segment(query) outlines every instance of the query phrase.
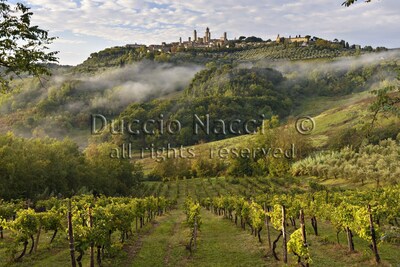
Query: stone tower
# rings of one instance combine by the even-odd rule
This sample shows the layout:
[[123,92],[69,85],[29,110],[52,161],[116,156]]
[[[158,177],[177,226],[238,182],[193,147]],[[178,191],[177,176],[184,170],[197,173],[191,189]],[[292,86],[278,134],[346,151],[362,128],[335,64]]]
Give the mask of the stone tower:
[[194,39],[194,42],[198,41],[197,40],[197,32],[198,31],[194,30],[194,37],[193,35]]
[[228,40],[227,37],[227,32],[224,32],[224,41],[226,42]]
[[205,42],[210,42],[211,38],[211,34],[209,29],[207,26],[205,34]]
[[278,33],[276,40],[277,43],[280,43],[281,41],[280,33],[279,35]]

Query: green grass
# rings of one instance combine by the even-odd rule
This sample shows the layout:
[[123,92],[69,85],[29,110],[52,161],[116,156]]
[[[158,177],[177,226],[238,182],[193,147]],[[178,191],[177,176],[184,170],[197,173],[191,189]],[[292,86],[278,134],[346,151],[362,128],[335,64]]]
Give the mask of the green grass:
[[169,265],[171,261],[182,256],[177,253],[171,257],[171,251],[177,246],[181,247],[180,251],[184,252],[184,247],[180,244],[175,242],[179,236],[175,236],[176,228],[182,228],[179,224],[183,223],[182,222],[183,215],[182,211],[174,210],[155,228],[151,235],[147,236],[143,239],[142,244],[140,250],[133,260],[133,262],[130,266],[140,267],[141,266],[176,266],[174,265]]
[[[157,250],[171,247],[175,249],[169,249],[168,266],[283,266],[281,262],[277,262],[268,251],[266,240],[267,236],[265,228],[261,231],[263,243],[259,244],[257,238],[251,236],[249,230],[243,231],[231,221],[214,215],[208,211],[202,210],[202,225],[198,243],[198,249],[190,258],[184,246],[188,241],[188,232],[183,223],[183,212],[178,210],[177,212],[180,217],[174,225],[171,221],[166,227],[170,231],[155,231],[152,235],[148,236],[149,242],[153,240],[163,240],[162,245],[148,248],[141,255],[153,255],[149,250]],[[350,254],[347,250],[346,238],[344,233],[340,233],[340,246],[336,242],[336,233],[334,227],[327,222],[319,221],[319,236],[314,236],[310,223],[310,219],[306,218],[307,234],[314,266],[375,266],[372,255],[367,242],[355,236],[354,240],[356,252]],[[203,178],[180,180],[179,184],[182,191],[186,186],[189,196],[194,197],[216,196],[218,192],[222,194],[237,193],[244,190],[258,194],[261,187],[285,187],[280,180],[271,180],[263,178],[239,178],[239,184],[231,184],[223,177],[209,179]],[[400,264],[400,256],[397,252],[400,247],[392,244],[379,244],[379,250],[382,260],[382,266],[396,266]],[[319,181],[326,186],[339,186],[343,188],[354,188],[358,186],[344,179],[333,180]],[[310,178],[302,177],[291,183],[287,189],[293,187],[306,189]],[[294,266],[296,261],[295,256],[289,255],[289,266]],[[271,228],[271,236],[273,240],[279,233]],[[281,240],[277,248],[277,253],[281,258]],[[294,227],[288,226],[288,233],[294,232]],[[185,195],[181,194],[180,203]],[[172,234],[167,238],[168,232]],[[142,262],[147,257],[143,256]],[[172,182],[176,187],[176,181]],[[370,184],[364,187],[369,188]]]
[[[262,178],[240,178],[239,184],[233,184],[223,177],[209,179],[201,178],[168,182],[162,185],[158,182],[152,182],[154,191],[158,188],[162,188],[161,194],[165,195],[176,196],[176,187],[180,187],[180,196],[178,200],[178,208],[169,212],[163,216],[157,217],[153,223],[148,223],[128,240],[123,249],[112,258],[104,260],[103,266],[247,266],[284,266],[281,261],[276,261],[269,251],[267,243],[267,233],[265,226],[261,233],[262,243],[259,243],[257,238],[251,235],[248,228],[244,231],[232,221],[202,209],[201,213],[202,223],[198,238],[197,249],[191,256],[186,247],[189,241],[190,231],[185,222],[185,215],[181,207],[186,195],[186,190],[189,196],[202,198],[208,196],[216,196],[218,191],[222,194],[238,194],[244,190],[248,193],[259,194],[262,188],[282,188],[286,190],[293,187],[305,189],[311,178],[303,177],[286,184],[284,180]],[[340,233],[340,245],[337,244],[335,229],[330,223],[318,220],[319,236],[314,236],[310,223],[310,219],[306,217],[307,236],[313,262],[312,266],[375,266],[372,255],[367,242],[355,236],[354,240],[356,252],[352,253],[347,252],[346,239],[344,233]],[[0,266],[24,267],[29,266],[69,266],[69,257],[68,244],[62,232],[52,246],[48,245],[48,240],[51,233],[44,233],[37,252],[24,258],[23,262],[10,264],[6,263],[6,250],[1,245],[5,241],[0,241]],[[398,266],[400,262],[399,245],[385,244],[379,244],[379,250],[382,260],[382,266]],[[357,186],[345,180],[327,180],[322,182],[327,186],[340,186],[344,188],[353,188]],[[296,266],[296,258],[290,254],[288,266]],[[83,259],[83,266],[89,266],[89,256],[87,252]],[[276,252],[282,258],[282,244],[280,239]],[[271,228],[271,237],[273,241],[279,233]],[[289,234],[294,231],[295,227],[289,226],[287,230]],[[115,239],[119,237],[116,232]]]
[[[70,256],[68,248],[68,241],[64,237],[63,233],[59,232],[54,242],[50,245],[49,243],[52,233],[42,233],[39,243],[37,252],[30,255],[28,253],[30,248],[30,244],[28,245],[27,254],[23,258],[21,262],[11,262],[9,258],[9,254],[7,253],[6,244],[8,237],[7,233],[9,232],[5,231],[5,240],[0,242],[0,266],[8,266],[29,267],[34,266],[36,267],[47,266],[51,267],[68,266],[70,265]],[[88,258],[87,256],[83,258],[83,262],[84,266],[88,266]],[[17,256],[21,253],[22,249],[22,245],[18,247],[18,251]]]
[[263,248],[258,245],[254,238],[245,232],[241,231],[230,222],[219,217],[214,216],[209,211],[202,210],[201,214],[203,223],[198,238],[197,249],[191,256],[186,247],[189,241],[189,228],[184,224],[185,216],[182,210],[177,210],[172,212],[165,221],[156,228],[152,234],[148,236],[143,240],[143,244],[138,254],[135,258],[131,266],[236,266],[264,266],[265,262],[263,259]]
[[[302,116],[310,116],[314,118],[315,122],[315,128],[309,137],[312,144],[315,149],[320,149],[325,147],[330,137],[336,134],[346,128],[354,127],[361,127],[364,123],[368,123],[372,120],[371,113],[368,108],[374,97],[368,91],[356,93],[350,95],[333,97],[315,97],[302,101],[302,104],[294,110],[292,120],[282,121],[284,127],[295,128],[295,119]],[[213,142],[199,144],[199,145],[190,146],[195,152],[196,158],[209,158],[210,150],[216,151],[223,148],[229,149],[236,148],[250,147],[249,144],[253,144],[258,135],[250,134],[230,138]],[[392,125],[400,125],[400,119],[393,116],[386,117],[380,116],[375,126],[383,129]],[[154,159],[148,158],[138,160],[143,164],[145,173],[149,173],[153,170],[157,163]]]
[[[70,260],[69,246],[65,234],[61,231],[59,232],[57,237],[51,246],[49,243],[52,233],[42,233],[37,252],[30,255],[27,255],[31,245],[28,245],[27,253],[20,262],[14,262],[9,259],[9,254],[6,248],[6,242],[10,242],[7,231],[5,231],[5,239],[0,241],[0,267],[10,266],[11,267],[54,267],[69,266],[71,265]],[[113,242],[116,246],[115,250],[114,257],[110,258],[105,258],[102,263],[102,266],[106,267],[121,266],[130,266],[126,264],[131,255],[127,255],[132,253],[132,247],[138,246],[142,237],[150,234],[153,228],[155,228],[165,220],[168,216],[160,216],[162,217],[157,217],[153,223],[147,223],[144,227],[133,234],[127,241],[123,249],[117,249],[122,247],[119,242],[120,233],[117,232],[113,234]],[[90,266],[89,257],[89,251],[86,251],[82,259],[82,265],[86,267]],[[22,246],[18,246],[18,256],[22,250]],[[78,255],[76,252],[75,254],[76,258]]]
[[265,248],[259,244],[257,240],[246,232],[239,229],[230,221],[214,215],[207,211],[202,210],[201,214],[203,223],[201,226],[201,231],[199,235],[198,248],[194,253],[187,266],[265,266],[266,262],[263,258],[266,253]]

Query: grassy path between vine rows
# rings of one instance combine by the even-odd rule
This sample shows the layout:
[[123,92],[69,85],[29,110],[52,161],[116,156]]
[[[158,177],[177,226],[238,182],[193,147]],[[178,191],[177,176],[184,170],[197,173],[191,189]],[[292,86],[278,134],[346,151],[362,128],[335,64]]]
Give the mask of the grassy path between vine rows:
[[[249,230],[243,231],[232,222],[203,209],[201,210],[202,221],[201,230],[199,234],[197,250],[191,255],[185,247],[189,240],[189,230],[185,223],[185,215],[182,209],[175,209],[147,224],[129,239],[120,253],[115,258],[105,258],[103,267],[114,266],[225,266],[284,266],[282,262],[275,261],[270,253],[266,253],[267,244],[266,230],[263,229],[262,234],[263,244],[259,243],[256,237],[250,235]],[[316,237],[313,233],[311,226],[307,224],[307,235],[313,261],[312,266],[375,266],[367,242],[355,237],[356,252],[352,253],[347,252],[345,234],[340,234],[340,245],[336,245],[336,234],[333,230],[332,226],[320,220],[319,226],[320,236]],[[19,267],[44,266],[48,267],[70,266],[69,253],[66,239],[61,235],[57,238],[57,242],[51,246],[47,245],[51,233],[44,233],[37,253],[27,256],[22,263],[6,264],[6,253],[4,248],[0,250],[0,266],[12,266]],[[381,266],[399,266],[400,260],[398,246],[383,244],[379,247],[383,261]],[[89,256],[87,252],[83,258],[83,266],[89,266]],[[276,250],[280,258],[282,254],[281,239]],[[294,266],[295,258],[289,253],[289,265]],[[271,229],[271,236],[274,240],[278,233]],[[293,231],[293,227],[289,226],[289,234]],[[117,245],[118,235],[115,235]]]
[[185,247],[189,239],[189,230],[185,223],[185,215],[182,210],[173,210],[167,219],[155,229],[153,233],[143,238],[141,249],[136,256],[131,266],[264,266],[268,263],[264,260],[264,251],[255,238],[245,231],[241,231],[231,222],[216,216],[207,211],[203,210],[201,214],[203,223],[198,237],[197,250],[191,255]]
[[[185,247],[189,240],[189,230],[185,223],[185,215],[181,208],[170,212],[154,230],[151,234],[143,236],[140,250],[134,258],[132,264],[127,266],[226,266],[286,266],[280,261],[276,261],[267,250],[267,244],[266,229],[262,231],[263,243],[259,243],[256,237],[250,235],[249,230],[243,231],[231,221],[203,209],[201,210],[202,224],[198,239],[197,250],[191,255]],[[313,261],[312,266],[376,266],[374,262],[367,243],[359,238],[355,238],[356,252],[352,253],[347,252],[346,242],[344,233],[340,235],[341,246],[336,244],[336,235],[331,226],[324,222],[320,222],[321,235],[317,237],[313,233],[311,227],[307,226],[308,237]],[[380,250],[383,260],[381,266],[397,266],[399,261],[395,246],[382,245]],[[296,266],[296,258],[289,252],[289,266]],[[280,259],[282,256],[282,238],[276,250]],[[278,231],[271,229],[271,238],[275,239]],[[287,232],[291,233],[294,229],[290,226]]]
[[[50,267],[71,266],[68,246],[68,242],[60,232],[53,245],[49,245],[48,242],[51,233],[43,233],[40,242],[37,253],[25,256],[22,262],[10,262],[7,257],[8,253],[3,245],[3,242],[0,242],[0,267],[5,266],[14,267]],[[121,249],[115,248],[115,257],[103,259],[102,266],[106,267],[123,266],[129,266],[132,261],[140,250],[143,243],[142,241],[146,236],[150,235],[159,227],[172,216],[166,214],[155,219],[154,221],[146,223],[144,227],[137,232],[135,231],[133,235],[126,241],[125,246],[119,243],[119,233],[113,234],[114,243],[121,246]],[[89,251],[86,252],[82,260],[82,265],[85,267],[90,266],[89,261]],[[98,266],[96,261],[95,266]]]

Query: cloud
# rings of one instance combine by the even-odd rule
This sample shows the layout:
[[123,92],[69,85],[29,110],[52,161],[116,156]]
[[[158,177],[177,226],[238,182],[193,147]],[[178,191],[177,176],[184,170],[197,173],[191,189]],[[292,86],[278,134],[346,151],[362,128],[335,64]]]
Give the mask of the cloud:
[[294,1],[282,0],[259,1],[251,0],[235,0],[215,1],[207,0],[189,1],[155,0],[146,1],[138,0],[69,0],[64,1],[42,0],[24,0],[28,5],[32,6],[35,22],[63,38],[67,34],[69,40],[71,35],[78,39],[87,39],[88,45],[79,60],[63,57],[63,52],[79,51],[79,46],[62,47],[61,54],[61,59],[77,63],[87,56],[88,50],[94,51],[99,48],[98,41],[102,41],[103,46],[131,43],[135,42],[148,44],[175,41],[180,37],[187,38],[195,27],[201,35],[208,25],[211,29],[213,37],[220,37],[226,30],[230,38],[237,37],[241,35],[256,35],[266,39],[274,37],[279,33],[283,35],[309,34],[332,39],[345,39],[352,43],[369,44],[376,46],[381,45],[392,47],[400,47],[400,42],[397,37],[400,20],[400,2],[395,0],[375,1],[367,4],[361,2],[348,8],[343,7],[340,0],[321,0],[317,1],[301,0]]
[[76,45],[77,44],[84,44],[88,42],[81,40],[75,40],[61,39],[57,39],[56,38],[55,43],[70,44]]

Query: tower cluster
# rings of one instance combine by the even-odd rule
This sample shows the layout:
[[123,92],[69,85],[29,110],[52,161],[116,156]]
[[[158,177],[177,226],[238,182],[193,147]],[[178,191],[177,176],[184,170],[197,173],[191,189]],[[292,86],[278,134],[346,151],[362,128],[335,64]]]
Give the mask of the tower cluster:
[[192,37],[188,37],[188,41],[182,41],[182,40],[181,36],[179,42],[180,46],[184,46],[185,48],[194,47],[202,48],[207,47],[221,47],[226,46],[228,42],[227,33],[228,32],[224,32],[223,36],[218,39],[212,39],[211,36],[211,32],[208,26],[206,29],[203,37],[199,37],[197,30],[193,30],[193,39]]

